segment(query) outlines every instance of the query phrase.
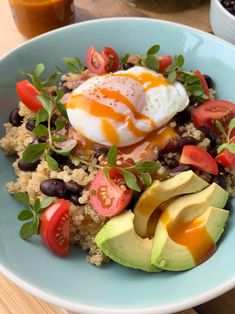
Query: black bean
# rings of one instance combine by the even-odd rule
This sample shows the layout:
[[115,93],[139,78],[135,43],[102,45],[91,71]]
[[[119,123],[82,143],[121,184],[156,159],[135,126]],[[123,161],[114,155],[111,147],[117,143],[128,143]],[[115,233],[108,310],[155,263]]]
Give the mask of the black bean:
[[41,192],[48,196],[51,196],[62,197],[65,195],[66,191],[65,185],[63,181],[64,180],[56,179],[49,179],[41,182],[40,187]]
[[36,170],[37,167],[40,162],[39,160],[35,162],[31,163],[25,163],[21,158],[18,163],[18,165],[19,169],[26,172],[30,172]]
[[175,143],[173,150],[174,148],[174,151],[181,152],[184,146],[189,145],[197,145],[198,141],[194,138],[189,136],[185,137],[181,137],[177,143],[176,141],[176,145]]
[[63,155],[57,154],[55,152],[51,152],[50,154],[52,158],[56,160],[60,168],[63,168],[66,164],[68,161],[68,157]]
[[190,170],[192,168],[188,165],[180,165],[172,169],[169,169],[169,172],[174,173],[179,173],[181,172]]
[[34,130],[35,126],[35,121],[34,120],[31,120],[27,121],[27,122],[25,126],[27,130],[32,131]]
[[75,205],[80,205],[79,200],[79,196],[76,194],[71,194],[69,200]]
[[66,182],[64,183],[67,191],[71,193],[76,194],[81,192],[83,188],[74,181],[72,180],[68,182]]
[[101,146],[99,145],[95,147],[95,150],[94,157],[98,159],[100,156],[107,156],[109,149],[109,147],[105,146]]
[[19,109],[17,108],[13,110],[12,110],[9,117],[9,121],[12,125],[17,127],[21,125],[23,121],[23,117],[19,115]]
[[174,116],[174,121],[179,125],[183,125],[185,123],[189,122],[191,119],[191,112],[190,114],[189,110],[186,109],[182,111],[177,113],[175,117]]
[[203,74],[204,77],[207,83],[208,88],[213,88],[214,87],[214,83],[212,79],[209,75]]
[[171,169],[177,167],[179,164],[177,160],[173,158],[169,158],[165,157],[164,160],[164,165],[165,165],[169,168]]
[[224,175],[222,174],[220,174],[216,176],[212,179],[212,181],[220,186],[224,189],[226,189],[226,180]]
[[199,105],[199,104],[196,98],[194,97],[196,96],[190,95],[189,98],[189,102],[188,106],[193,107],[198,107]]
[[123,64],[122,63],[121,68],[123,70],[127,70],[135,66],[134,64],[130,62],[127,62]]
[[206,137],[210,139],[210,141],[211,147],[212,147],[216,146],[217,140],[217,136],[215,132],[209,127],[207,126],[199,126],[198,129],[205,134]]

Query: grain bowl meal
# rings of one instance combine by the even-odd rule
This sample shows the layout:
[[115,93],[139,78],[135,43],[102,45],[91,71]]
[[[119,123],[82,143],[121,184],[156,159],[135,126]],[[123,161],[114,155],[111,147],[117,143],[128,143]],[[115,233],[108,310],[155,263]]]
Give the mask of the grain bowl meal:
[[184,56],[158,55],[160,45],[154,45],[144,54],[118,56],[117,51],[105,46],[100,53],[93,47],[88,48],[85,68],[79,58],[65,57],[63,65],[56,66],[56,71],[49,78],[44,77],[45,66],[41,63],[36,66],[33,73],[22,72],[26,79],[16,83],[16,89],[19,99],[18,107],[10,113],[9,122],[5,124],[5,135],[0,141],[0,145],[7,155],[17,155],[13,165],[17,178],[15,182],[7,182],[7,189],[24,206],[17,216],[22,223],[19,234],[25,240],[39,234],[46,246],[55,254],[66,257],[72,244],[88,252],[87,261],[98,266],[112,260],[125,266],[152,272],[158,272],[163,270],[178,271],[192,268],[207,260],[216,250],[216,244],[224,229],[230,212],[225,207],[229,197],[235,196],[235,105],[229,101],[217,99],[212,78],[196,69],[184,70]]

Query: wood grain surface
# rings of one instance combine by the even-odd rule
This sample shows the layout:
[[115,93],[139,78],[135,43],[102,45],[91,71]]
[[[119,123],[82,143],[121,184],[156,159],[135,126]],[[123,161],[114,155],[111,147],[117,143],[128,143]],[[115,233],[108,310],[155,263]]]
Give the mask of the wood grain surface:
[[[183,12],[164,14],[157,13],[145,10],[128,5],[126,0],[117,0],[113,1],[107,0],[75,0],[76,10],[77,22],[97,18],[117,16],[136,16],[156,18],[172,21],[195,27],[208,32],[212,32],[209,21],[209,2],[194,10],[187,10]],[[73,313],[49,304],[35,297],[18,287],[7,279],[4,275],[0,275],[0,314],[69,314]],[[26,40],[16,29],[8,4],[8,0],[0,0],[0,58],[5,54]],[[214,300],[201,305],[194,309],[188,309],[177,314],[235,314],[235,290],[232,291]]]

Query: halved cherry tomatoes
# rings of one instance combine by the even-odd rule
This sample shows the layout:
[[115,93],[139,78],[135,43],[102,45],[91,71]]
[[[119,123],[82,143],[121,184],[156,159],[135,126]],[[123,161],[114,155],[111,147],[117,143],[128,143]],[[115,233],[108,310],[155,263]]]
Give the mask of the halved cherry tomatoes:
[[183,149],[180,159],[180,163],[184,164],[191,165],[197,169],[201,170],[202,171],[216,175],[218,174],[218,167],[216,162],[212,156],[205,150],[199,147],[191,145],[185,145]]
[[103,171],[101,170],[97,173],[94,179],[91,184],[90,189],[90,201],[95,211],[99,214],[104,217],[111,217],[116,215],[123,210],[124,210],[131,200],[133,191],[128,188],[125,183],[123,176],[119,170],[113,169],[108,169],[110,181],[106,178]]
[[204,94],[208,96],[209,96],[209,90],[205,77],[201,74],[202,73],[198,70],[194,72],[195,75],[199,77],[203,90]]
[[[235,154],[234,154],[230,152],[226,149],[220,153],[220,154],[215,157],[215,159],[217,162],[218,163],[225,167],[226,167],[234,169],[235,167]],[[231,140],[230,142],[233,143],[235,143],[235,135]]]
[[58,199],[51,204],[40,216],[40,234],[43,240],[47,247],[60,256],[64,256],[68,254],[69,248],[69,220],[68,216],[69,212],[70,202],[66,200],[62,199]]
[[23,102],[25,106],[31,110],[31,111],[36,112],[43,107],[41,103],[38,99],[37,96],[41,94],[40,93],[28,80],[23,80],[16,83],[16,89],[19,99]]
[[118,55],[115,50],[109,47],[104,47],[101,53],[97,52],[95,48],[92,45],[88,50],[86,56],[86,64],[90,72],[98,74],[103,74],[117,71],[119,67],[119,59]]
[[172,64],[172,56],[168,55],[163,55],[165,56],[158,56],[157,59],[159,63],[159,67],[158,71],[161,73],[164,73],[166,68]]
[[226,129],[229,122],[235,115],[235,104],[232,103],[228,101],[222,100],[210,100],[208,101],[196,108],[192,110],[192,117],[194,124],[196,127],[201,126],[208,126],[212,128],[216,133],[220,134],[219,130],[215,127],[215,120],[220,120],[220,121],[224,127]]

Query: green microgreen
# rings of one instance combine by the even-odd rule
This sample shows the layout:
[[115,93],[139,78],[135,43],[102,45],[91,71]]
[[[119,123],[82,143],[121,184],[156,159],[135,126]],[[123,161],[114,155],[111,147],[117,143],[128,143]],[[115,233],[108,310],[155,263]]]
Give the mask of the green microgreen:
[[18,215],[18,220],[23,221],[28,221],[21,226],[20,233],[21,238],[25,239],[25,240],[39,233],[39,225],[40,221],[39,216],[43,211],[46,208],[52,204],[52,202],[57,198],[51,197],[45,199],[45,200],[41,201],[38,199],[36,199],[32,206],[30,202],[28,194],[23,192],[19,192],[15,194],[14,195],[14,196],[18,201],[27,206],[27,209],[22,209]]
[[159,64],[157,60],[156,55],[158,52],[160,48],[160,45],[156,44],[152,46],[145,52],[147,53],[138,56],[140,59],[140,65],[141,65],[155,71],[158,70]]
[[215,121],[215,125],[218,130],[224,135],[226,142],[220,145],[217,149],[217,153],[219,154],[225,149],[229,151],[230,153],[235,154],[235,143],[233,143],[231,142],[232,138],[231,136],[232,132],[235,128],[235,117],[231,119],[228,125],[228,129],[227,133],[221,122],[218,120]]
[[129,57],[129,54],[127,54],[123,55],[120,59],[122,64],[126,63]]
[[168,78],[169,83],[171,83],[175,82],[176,78],[177,78],[177,74],[178,72],[182,72],[184,63],[184,57],[181,55],[175,55],[173,61],[173,63],[165,69],[165,71],[168,75],[167,80]]
[[67,67],[72,73],[77,74],[82,73],[80,72],[84,71],[84,67],[81,62],[79,58],[77,57],[74,58],[70,57],[67,57],[63,58],[63,60],[64,63]]

